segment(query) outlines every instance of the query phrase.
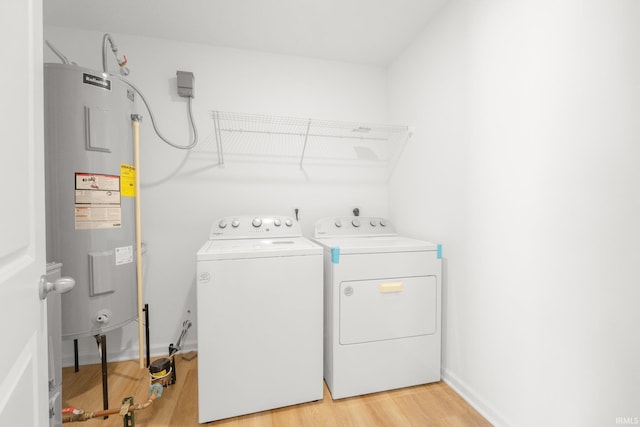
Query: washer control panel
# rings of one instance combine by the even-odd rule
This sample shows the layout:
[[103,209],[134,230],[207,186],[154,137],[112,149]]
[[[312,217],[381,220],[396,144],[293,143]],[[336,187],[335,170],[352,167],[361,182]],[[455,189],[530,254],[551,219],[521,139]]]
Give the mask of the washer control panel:
[[288,216],[272,216],[256,215],[254,216],[244,216],[224,217],[219,219],[213,223],[210,234],[209,239],[235,239],[258,238],[297,237],[302,236],[300,224]]
[[338,217],[324,218],[315,222],[314,237],[316,238],[340,236],[393,236],[397,234],[392,223],[385,218],[377,217],[369,217],[351,216],[349,217]]

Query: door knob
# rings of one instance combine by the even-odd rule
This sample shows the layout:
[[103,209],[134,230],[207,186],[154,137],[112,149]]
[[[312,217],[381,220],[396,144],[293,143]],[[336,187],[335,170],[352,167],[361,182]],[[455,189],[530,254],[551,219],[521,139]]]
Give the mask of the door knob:
[[40,299],[45,300],[49,292],[65,293],[71,291],[75,285],[75,280],[70,277],[62,277],[58,279],[53,282],[49,282],[46,276],[42,275],[40,279],[39,286],[39,291]]

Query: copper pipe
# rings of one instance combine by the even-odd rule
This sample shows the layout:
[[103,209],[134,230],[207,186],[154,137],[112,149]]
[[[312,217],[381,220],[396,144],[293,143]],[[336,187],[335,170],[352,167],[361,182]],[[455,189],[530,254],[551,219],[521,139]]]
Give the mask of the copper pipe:
[[[85,421],[95,418],[104,417],[111,415],[121,414],[122,408],[117,409],[109,409],[90,412],[81,411],[81,413],[63,414],[62,419],[62,423]],[[150,395],[148,400],[143,404],[129,405],[127,412],[128,413],[148,408],[152,404],[155,399],[161,395],[162,390],[162,386],[156,387],[152,386]]]

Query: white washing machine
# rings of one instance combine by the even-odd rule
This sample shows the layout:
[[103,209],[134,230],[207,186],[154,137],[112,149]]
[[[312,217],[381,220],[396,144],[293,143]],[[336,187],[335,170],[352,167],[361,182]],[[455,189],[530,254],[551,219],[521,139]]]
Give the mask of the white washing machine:
[[341,398],[439,381],[441,374],[441,245],[397,235],[392,224],[383,218],[363,217],[337,217],[319,220],[315,225],[314,241],[324,247],[324,377],[334,399]]
[[243,216],[224,218],[214,223],[208,240],[197,254],[198,387],[199,419],[202,423],[305,402],[323,399],[322,345],[323,321],[323,284],[322,280],[323,258],[321,247],[302,237],[299,224],[290,218],[277,216]]

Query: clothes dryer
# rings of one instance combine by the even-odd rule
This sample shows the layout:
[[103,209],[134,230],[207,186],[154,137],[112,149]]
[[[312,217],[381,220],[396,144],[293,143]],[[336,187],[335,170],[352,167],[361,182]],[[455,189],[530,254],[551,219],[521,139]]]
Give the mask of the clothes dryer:
[[288,217],[270,216],[242,217],[224,218],[214,223],[208,240],[197,254],[198,386],[199,419],[200,423],[316,400],[323,399],[322,362],[322,294],[323,290],[322,275],[323,256],[321,247],[302,237],[299,224]]
[[439,381],[441,376],[441,245],[397,235],[390,221],[383,218],[366,217],[338,217],[319,220],[315,225],[314,240],[324,248],[324,377],[334,400],[341,398]]

